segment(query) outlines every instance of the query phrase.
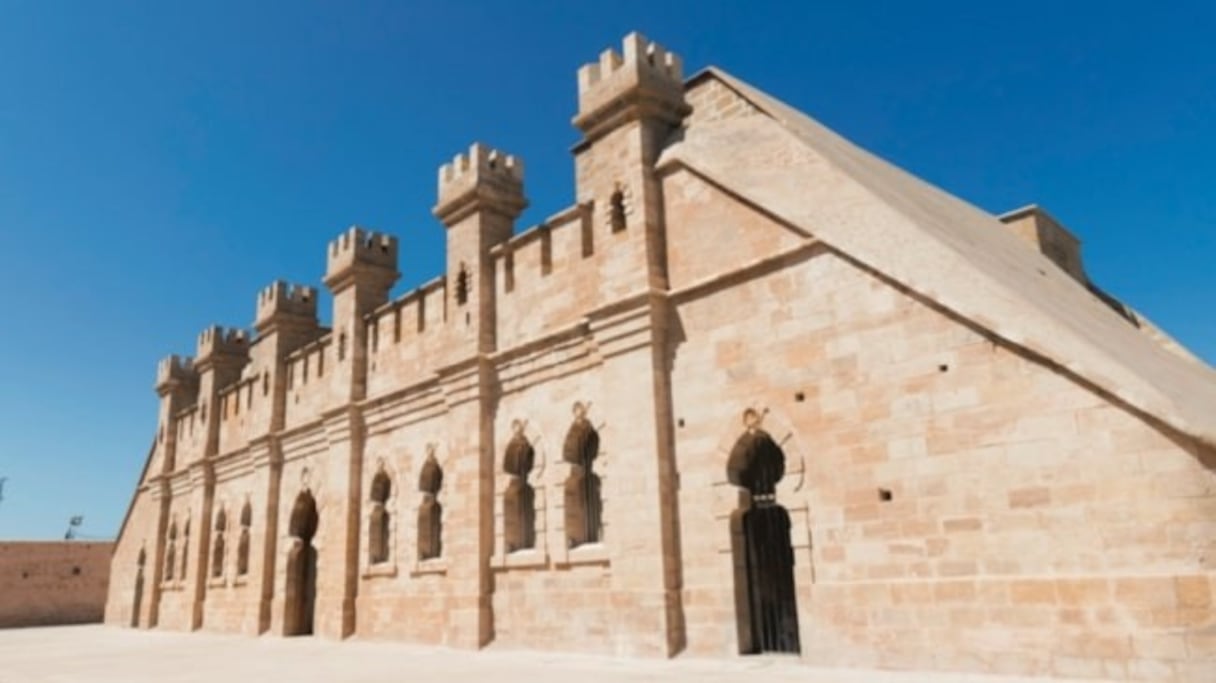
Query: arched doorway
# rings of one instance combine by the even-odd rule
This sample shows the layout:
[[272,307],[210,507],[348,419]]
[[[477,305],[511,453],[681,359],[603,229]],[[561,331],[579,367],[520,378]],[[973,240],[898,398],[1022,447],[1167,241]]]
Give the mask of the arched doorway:
[[284,636],[309,635],[313,634],[317,577],[317,553],[312,543],[317,530],[319,519],[315,501],[311,493],[306,490],[298,495],[292,509],[289,525],[289,531],[292,538],[286,568],[285,615]]
[[744,567],[742,580],[746,582],[746,614],[739,615],[747,628],[741,628],[741,650],[746,653],[775,652],[798,653],[800,649],[794,573],[794,555],[790,537],[790,515],[776,500],[776,484],[784,476],[785,458],[779,445],[760,426],[756,411],[748,410],[744,416],[747,429],[732,448],[728,464],[728,480],[750,492],[750,503],[736,519],[743,538],[734,551],[743,555],[735,565]]
[[142,598],[144,582],[144,569],[146,561],[146,553],[145,549],[141,547],[137,559],[137,570],[135,580],[134,591],[130,624],[131,628],[138,628],[140,619],[140,613],[142,605]]

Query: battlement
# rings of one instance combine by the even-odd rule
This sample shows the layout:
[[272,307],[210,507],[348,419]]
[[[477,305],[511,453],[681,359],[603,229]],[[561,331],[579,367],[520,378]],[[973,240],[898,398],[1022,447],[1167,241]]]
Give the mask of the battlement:
[[159,394],[164,395],[183,385],[187,385],[197,380],[197,374],[194,367],[192,358],[170,355],[160,360],[157,364],[155,388]]
[[284,317],[315,322],[317,314],[317,290],[313,287],[277,280],[259,292],[256,305],[255,327],[259,333],[268,331],[275,322]]
[[573,123],[589,135],[631,108],[642,107],[644,113],[655,115],[677,122],[691,110],[684,100],[682,61],[678,55],[635,32],[624,37],[621,54],[610,48],[602,52],[598,62],[586,64],[578,70],[579,111]]
[[469,154],[457,154],[451,163],[442,165],[439,172],[439,184],[441,196],[446,187],[463,183],[473,182],[482,177],[487,179],[500,178],[518,184],[523,182],[523,161],[479,143],[474,143],[470,148]]
[[451,225],[479,206],[488,206],[514,218],[528,205],[523,192],[524,167],[523,160],[475,142],[466,154],[458,154],[451,162],[440,167],[438,174],[438,201],[433,213],[446,224]]
[[369,314],[369,347],[368,396],[375,396],[421,381],[447,362],[453,349],[453,330],[449,323],[447,306],[448,282],[446,276],[440,276],[422,284],[392,301],[386,303]]
[[621,277],[621,273],[638,273],[646,257],[642,240],[597,240],[595,233],[595,204],[579,203],[553,215],[540,224],[489,250],[494,270],[496,343],[499,350],[513,348],[578,323],[592,311],[635,294],[645,285],[641,278]]
[[249,336],[245,330],[238,328],[228,328],[220,326],[211,326],[198,335],[195,367],[201,370],[221,356],[234,357],[242,359],[247,358],[249,347]]
[[393,280],[397,278],[398,248],[398,239],[390,234],[374,232],[357,226],[353,226],[328,244],[326,274],[324,280],[327,286],[332,287],[356,268],[366,268],[391,272]]
[[610,47],[602,52],[598,62],[586,64],[578,70],[578,91],[580,97],[589,93],[602,82],[608,81],[620,71],[628,69],[660,80],[664,80],[683,89],[682,60],[678,55],[668,51],[658,43],[648,40],[636,31],[623,38],[623,55]]

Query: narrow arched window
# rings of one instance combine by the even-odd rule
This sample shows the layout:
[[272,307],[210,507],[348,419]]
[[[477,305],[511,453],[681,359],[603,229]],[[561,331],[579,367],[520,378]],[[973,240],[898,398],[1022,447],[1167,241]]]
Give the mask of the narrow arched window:
[[618,186],[613,192],[610,197],[610,221],[612,233],[622,231],[626,228],[626,216],[625,199],[623,191]]
[[391,494],[391,481],[385,472],[381,470],[374,477],[371,484],[368,540],[370,564],[385,563],[389,559],[390,515],[387,509],[387,502]]
[[419,485],[419,489],[422,495],[418,516],[418,558],[422,560],[440,557],[442,552],[442,506],[437,498],[442,486],[443,474],[432,452],[422,469]]
[[186,580],[188,572],[190,528],[190,520],[187,519],[183,527],[181,556],[180,579]]
[[566,436],[563,448],[563,459],[571,465],[570,474],[566,481],[564,494],[566,531],[569,547],[602,542],[602,512],[601,481],[593,468],[599,449],[599,435],[586,416],[586,407],[581,403],[576,403],[574,409],[575,419]]
[[173,580],[176,566],[176,542],[178,533],[176,520],[171,522],[168,532],[164,563],[164,580],[169,581]]
[[457,304],[464,305],[468,300],[470,289],[470,276],[465,264],[461,263],[456,277],[455,288],[455,295]]
[[507,552],[535,548],[535,492],[528,479],[534,460],[534,450],[521,429],[517,429],[516,434],[508,444],[504,460],[504,471],[509,478],[503,501],[504,539]]
[[241,527],[237,553],[237,576],[243,576],[248,573],[250,545],[250,531],[252,519],[252,510],[249,502],[245,502],[242,508],[240,519],[240,525]]
[[222,577],[224,573],[225,553],[225,535],[227,528],[227,518],[224,510],[220,509],[216,516],[211,563],[211,576],[214,578]]

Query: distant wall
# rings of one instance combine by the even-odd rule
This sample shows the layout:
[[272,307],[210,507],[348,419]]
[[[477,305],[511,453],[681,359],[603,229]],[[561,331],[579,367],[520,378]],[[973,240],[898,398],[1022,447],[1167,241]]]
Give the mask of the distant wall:
[[113,542],[0,542],[0,628],[43,625],[100,622],[104,614]]

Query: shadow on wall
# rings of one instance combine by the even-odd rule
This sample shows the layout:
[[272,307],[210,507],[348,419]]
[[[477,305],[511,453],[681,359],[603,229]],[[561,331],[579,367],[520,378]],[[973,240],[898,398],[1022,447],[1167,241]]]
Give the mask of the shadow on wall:
[[0,542],[0,628],[101,622],[104,615],[113,542],[91,542],[59,541],[55,542]]

